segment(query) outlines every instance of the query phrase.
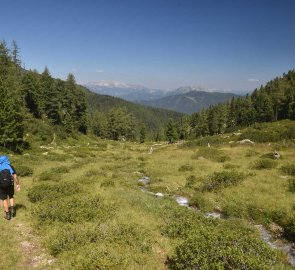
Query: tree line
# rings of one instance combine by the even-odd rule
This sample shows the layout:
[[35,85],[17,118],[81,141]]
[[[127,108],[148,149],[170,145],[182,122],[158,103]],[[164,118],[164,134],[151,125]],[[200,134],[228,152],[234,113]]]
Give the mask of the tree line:
[[40,75],[36,70],[24,70],[19,55],[19,48],[14,40],[10,49],[4,41],[0,41],[0,146],[16,149],[23,147],[27,143],[23,140],[27,122],[33,118],[62,129],[68,137],[78,132],[85,134],[90,133],[102,138],[116,140],[123,139],[143,142],[147,139],[152,140],[166,140],[170,142],[180,139],[193,139],[198,137],[225,133],[260,122],[267,122],[288,119],[295,120],[295,71],[291,70],[282,76],[275,79],[244,97],[233,97],[229,102],[212,106],[190,116],[171,111],[153,108],[127,102],[117,98],[95,94],[81,86],[77,85],[73,74],[69,74],[66,80],[53,79],[47,67]]
[[24,135],[25,125],[25,121],[29,121],[30,118],[35,118],[48,122],[53,125],[61,125],[69,134],[78,131],[86,134],[88,126],[87,104],[84,92],[76,84],[73,74],[69,74],[66,81],[52,78],[47,68],[40,74],[36,71],[28,71],[22,68],[19,53],[19,48],[14,40],[12,44],[12,48],[8,48],[7,43],[3,40],[0,44],[0,140],[0,145],[6,147],[16,150],[25,144]]
[[288,73],[284,73],[281,77],[277,77],[258,89],[255,89],[252,94],[248,94],[244,97],[233,97],[229,102],[212,106],[199,112],[195,113],[190,116],[185,116],[178,122],[170,121],[166,128],[166,138],[169,142],[173,142],[178,139],[192,139],[203,136],[222,134],[226,132],[230,132],[240,128],[247,127],[255,123],[268,122],[282,120],[286,119],[295,120],[295,70],[290,70]]
[[91,92],[76,83],[74,75],[69,73],[66,80],[52,78],[47,66],[40,75],[36,70],[27,70],[22,67],[17,44],[14,40],[10,49],[4,40],[0,42],[0,145],[16,150],[25,147],[24,133],[31,132],[32,119],[36,120],[34,124],[40,126],[45,123],[53,127],[50,131],[39,128],[34,128],[42,139],[52,137],[52,132],[59,132],[65,136],[74,136],[79,132],[85,134],[93,134],[99,137],[114,140],[124,139],[145,141],[147,139],[165,139],[164,128],[170,118],[177,120],[183,117],[181,113],[138,105],[108,96],[99,95]]

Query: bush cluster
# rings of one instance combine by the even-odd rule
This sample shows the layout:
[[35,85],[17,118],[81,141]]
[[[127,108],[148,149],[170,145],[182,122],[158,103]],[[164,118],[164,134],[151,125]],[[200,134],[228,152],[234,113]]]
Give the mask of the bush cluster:
[[[110,225],[107,223],[95,223],[71,224],[65,224],[58,227],[47,236],[46,242],[51,254],[55,256],[66,253],[65,257],[69,258],[75,251],[79,250],[84,257],[84,259],[71,258],[71,260],[78,261],[83,267],[76,265],[74,269],[111,269],[116,266],[118,267],[116,262],[113,266],[111,262],[108,262],[110,268],[99,268],[105,265],[104,259],[108,258],[99,253],[100,248],[107,248],[105,249],[113,248],[116,250],[114,259],[116,260],[125,256],[131,256],[128,254],[124,254],[123,250],[132,250],[132,256],[135,256],[139,254],[149,254],[151,251],[151,236],[148,231],[137,224],[129,223],[131,224]],[[98,252],[95,256],[96,262],[90,262],[89,254],[85,253],[89,245]],[[101,266],[98,268],[83,268],[86,265],[92,265],[92,263],[96,265],[96,267]],[[68,264],[66,269],[71,269]],[[114,269],[123,269],[119,267]]]
[[254,169],[259,169],[257,170],[264,169],[271,169],[277,167],[277,162],[275,160],[267,159],[261,159],[256,161],[251,165],[253,166],[250,166]]
[[289,175],[294,176],[295,176],[295,164],[287,164],[289,165],[285,165],[280,168],[281,171]]
[[207,180],[205,180],[202,190],[205,191],[212,191],[216,190],[230,186],[236,185],[243,181],[244,180],[246,176],[244,173],[233,170],[224,170],[226,171],[216,172],[209,176]]
[[52,168],[50,170],[42,172],[39,176],[38,179],[41,181],[60,181],[61,179],[60,173],[61,174],[68,173],[70,171],[68,167],[64,166],[58,166],[60,167]]
[[269,142],[276,142],[280,141],[293,139],[295,136],[295,127],[293,122],[288,120],[284,121],[281,121],[277,123],[259,123],[255,124],[251,127],[247,128],[240,136],[238,140],[249,139],[252,141],[260,143]]
[[197,181],[197,177],[195,175],[191,175],[186,178],[186,182],[185,187],[189,188],[193,188]]
[[178,170],[180,172],[193,171],[193,169],[194,169],[192,165],[188,164],[183,164],[185,165],[180,166]]
[[18,176],[23,177],[32,176],[33,174],[33,169],[30,167],[23,165],[17,165],[15,168]]
[[103,221],[114,215],[114,210],[112,206],[105,205],[100,198],[96,197],[85,197],[76,195],[76,196],[67,197],[59,198],[59,207],[53,206],[49,203],[45,201],[36,205],[32,212],[37,219],[40,223],[49,223],[57,221],[64,223],[70,223],[85,222],[93,220],[98,220]]
[[55,200],[61,197],[76,194],[80,192],[80,187],[76,184],[65,182],[61,182],[58,184],[54,184],[44,183],[32,186],[29,190],[28,193],[28,197],[30,201],[34,203],[47,200]]
[[252,234],[246,233],[242,230],[235,229],[227,230],[224,228],[220,229],[200,229],[196,232],[192,232],[183,242],[177,246],[174,254],[168,258],[167,263],[169,269],[178,270],[193,269],[208,270],[206,269],[215,270],[228,269],[270,270],[287,269],[283,264],[279,262],[279,256],[256,236]]
[[211,161],[220,162],[222,163],[227,161],[231,158],[227,155],[221,150],[213,148],[200,148],[197,153],[193,154],[191,158],[193,159],[197,159],[201,157],[211,160]]

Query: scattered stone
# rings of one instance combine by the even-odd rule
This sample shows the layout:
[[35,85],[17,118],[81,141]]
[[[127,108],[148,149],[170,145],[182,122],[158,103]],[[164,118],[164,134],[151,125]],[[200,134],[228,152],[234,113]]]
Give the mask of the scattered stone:
[[205,214],[205,217],[209,218],[220,219],[221,219],[222,215],[220,212],[209,212]]
[[222,137],[225,138],[223,139],[229,138],[231,137],[227,135],[227,136]]
[[150,178],[146,176],[143,177],[137,181],[145,185],[148,185],[150,182]]
[[290,177],[286,176],[280,176],[280,178],[284,179],[288,179]]
[[42,155],[48,155],[48,152],[43,152]]
[[30,154],[26,153],[24,154],[22,155],[24,156],[30,156]]
[[149,150],[149,154],[152,154],[153,152],[153,147],[151,146]]
[[208,145],[209,149],[211,146],[209,142]]
[[27,241],[24,241],[20,243],[22,247],[22,248],[27,249],[31,249],[35,247],[33,244]]
[[243,133],[237,132],[232,134],[235,136],[239,136]]
[[186,197],[180,196],[176,196],[175,199],[176,197],[176,202],[181,206],[188,206],[188,199]]
[[231,144],[235,143],[235,141],[230,141],[229,144]]
[[284,233],[284,229],[282,227],[275,223],[271,223],[269,227],[269,230],[273,233],[275,237],[281,237],[283,234]]
[[276,159],[279,159],[280,157],[280,155],[275,149],[272,154],[274,155],[272,156]]
[[49,146],[45,146],[41,145],[40,147],[41,149],[45,149],[49,150],[50,149],[54,149],[54,147]]
[[164,197],[164,194],[160,192],[158,192],[154,194],[156,195],[154,196],[159,197]]
[[252,144],[253,146],[254,142],[249,139],[245,139],[240,141],[239,141],[236,143],[245,144]]

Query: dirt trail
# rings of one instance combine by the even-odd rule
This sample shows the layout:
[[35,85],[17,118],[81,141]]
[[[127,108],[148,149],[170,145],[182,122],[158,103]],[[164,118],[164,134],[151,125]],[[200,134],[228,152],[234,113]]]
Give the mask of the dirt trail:
[[40,241],[37,236],[33,234],[32,230],[27,225],[20,223],[15,222],[15,227],[17,234],[17,239],[19,243],[20,247],[22,251],[23,259],[22,266],[23,264],[23,269],[49,270],[53,269],[57,270],[59,269],[55,266],[56,260],[48,254],[44,248],[40,245]]

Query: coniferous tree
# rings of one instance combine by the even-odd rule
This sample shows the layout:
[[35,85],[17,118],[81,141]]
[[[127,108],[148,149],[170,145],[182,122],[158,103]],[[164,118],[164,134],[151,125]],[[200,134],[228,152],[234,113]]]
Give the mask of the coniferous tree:
[[140,143],[144,143],[146,139],[146,130],[145,126],[142,126],[140,130],[140,140],[139,138]]
[[166,129],[166,140],[170,143],[174,143],[178,138],[176,129],[174,121],[171,119],[169,119]]

